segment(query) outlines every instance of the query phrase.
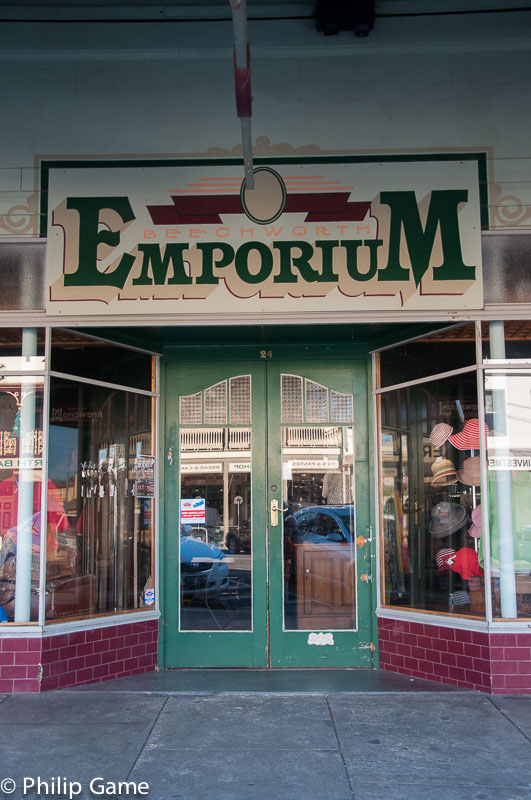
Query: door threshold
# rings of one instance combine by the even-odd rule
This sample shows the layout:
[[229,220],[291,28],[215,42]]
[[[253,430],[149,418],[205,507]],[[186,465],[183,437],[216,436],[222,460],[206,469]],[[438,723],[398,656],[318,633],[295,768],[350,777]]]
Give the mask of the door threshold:
[[368,668],[314,668],[310,669],[290,668],[267,669],[263,668],[242,669],[224,668],[206,668],[198,669],[184,668],[166,670],[106,681],[99,684],[86,685],[63,691],[87,691],[166,695],[269,694],[310,695],[404,693],[464,691],[456,687],[436,682]]

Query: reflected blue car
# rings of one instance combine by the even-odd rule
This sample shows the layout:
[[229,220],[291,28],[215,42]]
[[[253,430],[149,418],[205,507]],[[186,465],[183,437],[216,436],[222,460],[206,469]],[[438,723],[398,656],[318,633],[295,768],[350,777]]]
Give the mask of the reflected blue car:
[[354,505],[346,505],[342,506],[312,506],[293,513],[297,528],[294,540],[301,543],[346,542],[353,542],[355,537]]
[[225,554],[218,548],[194,537],[193,532],[193,527],[189,525],[181,525],[180,543],[181,598],[189,599],[197,597],[214,598],[229,587],[229,567],[225,560]]

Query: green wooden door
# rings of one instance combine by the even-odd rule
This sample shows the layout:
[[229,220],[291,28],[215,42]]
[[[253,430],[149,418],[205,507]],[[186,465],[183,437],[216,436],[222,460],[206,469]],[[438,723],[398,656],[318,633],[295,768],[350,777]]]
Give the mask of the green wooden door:
[[179,363],[166,365],[165,393],[164,542],[162,570],[164,585],[164,664],[168,667],[309,667],[372,666],[373,657],[370,522],[366,362],[279,362],[267,359],[260,362]]

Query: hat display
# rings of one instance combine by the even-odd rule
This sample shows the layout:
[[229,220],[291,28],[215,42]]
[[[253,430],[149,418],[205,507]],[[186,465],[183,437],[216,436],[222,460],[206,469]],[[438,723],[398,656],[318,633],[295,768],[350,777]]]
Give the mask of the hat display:
[[431,464],[432,478],[432,486],[448,486],[457,482],[456,470],[454,464],[448,459],[439,458]]
[[453,592],[450,596],[451,604],[455,606],[458,605],[468,605],[470,602],[470,596],[468,592],[460,590]]
[[471,486],[480,486],[480,458],[476,456],[465,459],[462,469],[457,471],[457,478],[462,483]]
[[431,432],[429,439],[433,446],[437,448],[441,447],[448,439],[451,434],[452,434],[453,430],[452,426],[446,423],[437,423]]
[[458,550],[452,564],[450,565],[452,570],[460,575],[463,579],[467,580],[471,577],[480,576],[484,574],[483,569],[479,566],[478,555],[474,549],[465,547]]
[[480,538],[482,532],[481,509],[481,505],[479,505],[471,512],[472,524],[468,531],[469,535],[475,538]]
[[456,550],[452,548],[442,548],[437,552],[436,557],[436,561],[438,569],[438,573],[442,574],[450,571],[450,568],[456,555]]
[[429,530],[434,538],[443,538],[462,528],[465,523],[467,515],[466,509],[459,505],[449,502],[443,501],[436,505],[431,512],[431,519],[429,525]]
[[[473,418],[466,421],[462,430],[448,437],[448,441],[459,450],[480,449],[479,432],[479,419]],[[488,427],[485,423],[485,436],[488,436]]]

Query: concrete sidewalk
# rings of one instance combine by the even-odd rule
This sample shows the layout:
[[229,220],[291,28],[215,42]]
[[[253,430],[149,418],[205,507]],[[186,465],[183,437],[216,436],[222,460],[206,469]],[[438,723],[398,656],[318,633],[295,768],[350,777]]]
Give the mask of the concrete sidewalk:
[[[3,741],[0,798],[77,797],[147,797],[151,800],[416,800],[531,800],[531,696],[492,697],[396,675],[359,670],[280,671],[210,670],[185,670],[145,675],[82,688],[35,695],[5,695],[0,702],[0,726]],[[118,781],[132,781],[128,791],[116,792]],[[37,791],[37,779],[48,782]]]

